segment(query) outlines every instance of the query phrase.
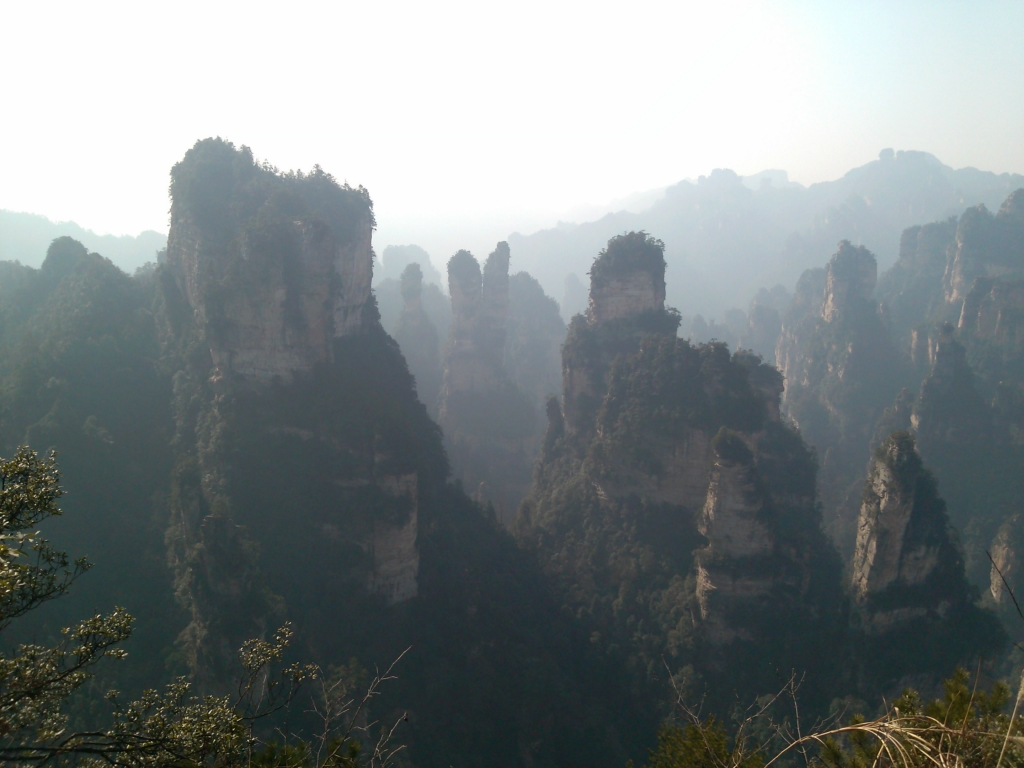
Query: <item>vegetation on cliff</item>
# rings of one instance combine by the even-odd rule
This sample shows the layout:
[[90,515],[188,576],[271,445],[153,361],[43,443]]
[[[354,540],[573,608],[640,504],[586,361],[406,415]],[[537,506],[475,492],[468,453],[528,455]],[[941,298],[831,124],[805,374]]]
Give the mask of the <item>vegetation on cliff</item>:
[[[286,621],[298,629],[292,654],[321,663],[328,679],[351,686],[362,668],[403,655],[398,680],[373,699],[369,718],[401,722],[410,764],[621,765],[651,744],[660,721],[670,716],[651,764],[756,765],[779,741],[755,739],[760,751],[744,748],[734,707],[804,677],[800,704],[816,715],[891,691],[910,673],[926,689],[956,664],[999,653],[1001,632],[968,579],[984,581],[992,554],[991,600],[1010,611],[1004,588],[1021,580],[1018,504],[1022,425],[1017,238],[1020,197],[1011,198],[995,217],[980,210],[946,222],[908,232],[900,266],[875,289],[873,255],[844,242],[828,268],[804,275],[789,310],[780,311],[785,291],[761,295],[757,322],[734,332],[765,350],[777,336],[779,371],[752,352],[679,339],[680,315],[664,306],[664,244],[642,231],[618,235],[599,253],[591,271],[591,311],[563,325],[556,305],[527,273],[509,275],[510,250],[501,242],[483,267],[466,251],[449,264],[454,310],[439,428],[424,401],[441,381],[420,266],[411,263],[392,287],[405,304],[389,337],[371,290],[373,201],[322,171],[282,173],[221,140],[196,144],[172,172],[172,227],[166,262],[130,277],[68,237],[54,241],[40,270],[0,262],[0,450],[36,470],[54,501],[55,470],[18,446],[62,451],[67,516],[45,519],[54,546],[15,524],[4,563],[25,575],[21,545],[41,557],[42,595],[74,591],[0,628],[11,643],[30,642],[61,664],[61,637],[93,642],[59,630],[114,604],[138,616],[91,620],[97,633],[130,651],[117,674],[120,688],[143,703],[102,739],[137,734],[142,711],[219,718],[209,743],[225,766],[252,748],[237,710],[190,698],[192,690],[221,697],[237,671],[236,649],[255,637],[263,644],[255,676],[284,653]],[[822,531],[822,515],[859,503],[869,545],[901,531],[893,569],[859,600],[843,592],[840,558]],[[929,717],[954,711],[974,728],[1007,727],[999,692],[962,709],[959,676],[941,706],[907,697],[871,729],[931,728]],[[100,667],[40,705],[45,728],[90,722],[111,679]],[[818,731],[825,765],[859,765],[879,754],[843,733]],[[511,536],[495,519],[498,481],[526,490],[534,442],[542,453]],[[672,694],[703,698],[716,723],[671,718]],[[256,764],[312,764],[307,745],[288,742],[261,754]],[[81,581],[60,548],[99,562]],[[562,399],[548,398],[544,439],[533,420],[565,371]],[[31,654],[14,652],[7,681],[23,678]],[[141,690],[190,674],[193,688],[174,683],[163,698]],[[442,438],[473,488],[454,481]],[[992,754],[993,741],[980,735],[963,754]],[[800,432],[779,413],[783,385]],[[89,669],[108,646],[82,646]],[[338,757],[345,766],[373,760],[357,750]],[[308,714],[296,713],[288,727],[308,728]],[[959,324],[932,331],[939,317]]]
[[[729,698],[773,686],[776,669],[821,664],[807,649],[827,636],[841,642],[838,561],[820,530],[820,512],[814,501],[815,462],[797,434],[778,421],[779,374],[750,353],[731,354],[722,343],[695,346],[675,336],[679,314],[660,307],[602,321],[599,313],[573,318],[563,352],[565,410],[549,400],[549,426],[532,493],[522,506],[516,528],[518,539],[535,553],[559,591],[565,610],[591,628],[594,643],[629,669],[647,698],[665,703],[669,677],[706,695],[714,707],[724,707]],[[634,270],[650,274],[650,253],[659,253],[657,242],[637,233],[617,239],[619,245],[637,240],[652,247],[634,249]],[[745,549],[746,527],[763,529],[763,548]],[[715,469],[717,461],[745,464],[741,479]],[[624,284],[632,274],[626,257],[617,269]],[[725,503],[714,507],[712,495],[720,491]],[[829,674],[819,666],[819,683]],[[715,589],[725,597],[708,600]]]
[[[68,515],[53,526],[53,537],[100,562],[69,598],[39,610],[18,633],[44,640],[94,607],[122,603],[139,617],[118,685],[129,693],[191,672],[199,691],[217,693],[233,680],[234,648],[289,619],[299,630],[296,654],[327,665],[387,662],[411,645],[396,684],[373,704],[374,717],[408,713],[409,759],[427,763],[436,755],[462,765],[490,764],[494,755],[514,754],[537,764],[621,764],[654,734],[648,720],[619,714],[620,673],[596,653],[572,620],[562,616],[533,561],[451,479],[440,432],[419,400],[399,348],[382,330],[372,297],[366,296],[357,327],[331,338],[329,351],[309,368],[267,381],[236,371],[230,355],[215,361],[210,351],[246,340],[233,332],[247,292],[283,289],[310,319],[305,282],[289,275],[306,240],[265,247],[254,261],[240,258],[255,233],[291,235],[295,220],[344,256],[360,238],[344,226],[368,227],[369,198],[331,182],[324,174],[277,174],[224,142],[201,142],[175,172],[186,197],[173,210],[187,213],[189,228],[172,227],[172,250],[195,247],[208,270],[182,274],[175,253],[153,273],[130,278],[73,243],[59,241],[45,270],[13,270],[19,281],[0,285],[3,342],[0,438],[7,447],[27,442],[64,451]],[[91,709],[106,687],[98,678],[81,705]],[[382,568],[405,581],[382,584]],[[307,330],[283,320],[301,342]]]

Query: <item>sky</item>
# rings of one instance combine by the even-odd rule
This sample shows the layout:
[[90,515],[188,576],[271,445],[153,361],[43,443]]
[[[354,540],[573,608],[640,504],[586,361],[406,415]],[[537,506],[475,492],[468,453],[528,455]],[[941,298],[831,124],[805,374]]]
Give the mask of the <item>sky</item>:
[[1024,2],[638,2],[301,2],[31,2],[4,0],[0,35],[0,207],[76,222],[99,233],[125,234],[168,229],[168,172],[198,138],[221,135],[282,169],[320,166],[340,179],[370,189],[378,221],[375,245],[419,243],[439,266],[460,246],[485,255],[502,236],[552,225],[569,212],[728,167],[743,175],[778,167],[803,184],[832,179],[872,159],[885,147],[930,151],[950,166],[1024,173]]

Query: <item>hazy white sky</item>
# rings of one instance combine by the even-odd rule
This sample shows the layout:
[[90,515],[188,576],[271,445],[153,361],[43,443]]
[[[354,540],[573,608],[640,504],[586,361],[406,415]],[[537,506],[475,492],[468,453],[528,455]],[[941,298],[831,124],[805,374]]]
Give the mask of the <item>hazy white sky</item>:
[[875,157],[882,147],[928,150],[952,166],[1024,173],[1024,2],[576,2],[223,2],[3,2],[0,12],[0,208],[34,212],[114,234],[167,229],[167,171],[198,137],[223,135],[282,168],[321,166],[338,177],[370,188],[379,221],[376,245],[419,241],[442,264],[456,240],[481,252],[500,235],[553,223],[559,212],[729,167],[742,174],[781,167],[803,184],[833,178]]

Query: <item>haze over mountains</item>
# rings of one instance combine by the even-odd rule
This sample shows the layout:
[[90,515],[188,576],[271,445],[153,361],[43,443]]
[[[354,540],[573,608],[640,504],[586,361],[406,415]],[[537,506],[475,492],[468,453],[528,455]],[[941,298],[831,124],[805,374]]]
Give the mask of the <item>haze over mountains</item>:
[[156,253],[167,246],[167,234],[148,230],[135,236],[125,235],[98,234],[71,221],[54,222],[42,215],[4,210],[0,210],[0,261],[18,261],[27,266],[39,267],[49,245],[54,239],[64,236],[75,238],[89,249],[103,254],[119,267],[130,274],[145,263],[156,261]]
[[[633,193],[603,206],[580,206],[564,214],[573,219],[532,233],[514,232],[507,237],[520,268],[530,272],[559,303],[565,320],[585,308],[585,277],[594,253],[612,236],[631,230],[655,231],[666,244],[667,302],[687,316],[699,314],[719,320],[728,309],[746,307],[759,288],[780,284],[790,291],[805,268],[824,266],[839,240],[847,239],[874,252],[883,271],[896,261],[901,231],[914,224],[958,216],[967,208],[981,203],[995,211],[1010,192],[1024,184],[1024,174],[951,168],[927,152],[885,150],[875,160],[846,173],[842,178],[805,187],[789,180],[785,171],[770,170],[744,177],[720,168],[696,180],[685,180],[666,188]],[[39,215],[0,211],[0,258],[38,267],[49,241],[65,234],[102,253],[128,273],[154,259],[157,251],[166,246],[166,235],[148,230],[136,236],[98,235],[72,222],[55,223]],[[377,246],[381,267],[375,272],[374,281],[398,276],[410,257],[400,248],[390,264],[387,255],[391,245]],[[427,282],[438,282],[448,291],[439,269],[451,254],[419,252]]]
[[5,4],[0,133],[0,768],[1024,768],[1024,55],[1024,2],[738,0],[622,3],[412,3],[117,3]]
[[[565,275],[566,266],[501,240],[485,259],[460,249],[439,276],[424,248],[385,246],[375,265],[373,198],[322,170],[283,173],[223,139],[199,140],[171,170],[171,226],[165,253],[130,275],[68,235],[53,239],[39,268],[0,259],[0,455],[18,457],[0,464],[0,528],[32,499],[34,451],[59,453],[66,517],[45,525],[54,543],[101,564],[68,598],[19,623],[6,640],[54,642],[76,618],[116,604],[139,618],[129,661],[68,704],[76,728],[100,710],[99,690],[137,691],[183,674],[200,694],[224,695],[235,683],[238,650],[288,621],[295,629],[294,654],[316,661],[344,686],[359,686],[363,670],[412,646],[397,680],[366,717],[399,720],[410,765],[522,766],[623,765],[679,729],[672,701],[699,700],[718,719],[780,686],[780,675],[801,679],[800,708],[812,722],[836,712],[837,700],[861,716],[911,683],[928,698],[961,666],[1000,680],[1020,675],[1014,619],[1003,585],[1024,592],[1020,519],[1024,431],[1024,187],[944,220],[929,221],[1020,177],[949,170],[924,153],[888,153],[839,182],[803,189],[776,170],[745,180],[727,170],[677,185],[645,212],[616,214],[562,232],[590,232],[599,226],[658,225],[613,235],[566,284],[588,302],[566,325],[557,303],[523,266]],[[687,289],[733,300],[755,280],[755,259],[782,273],[813,258],[819,247],[833,251],[826,265],[804,269],[792,290],[762,284],[748,313],[730,309],[723,325],[681,315],[666,299]],[[260,726],[256,765],[328,768],[294,737],[316,727],[307,714]],[[900,237],[897,263],[880,276],[877,255],[849,239],[885,238],[903,219],[920,216]],[[701,246],[706,277],[667,260],[663,236]],[[307,759],[271,760],[282,738]],[[650,766],[692,768],[692,761],[651,759]]]
[[[610,237],[632,229],[653,232],[665,243],[668,271],[667,302],[686,315],[698,313],[715,318],[730,307],[745,306],[759,288],[780,283],[791,290],[804,268],[823,266],[842,238],[867,247],[877,255],[880,269],[888,268],[897,257],[901,232],[916,223],[958,215],[968,207],[982,203],[994,210],[1024,179],[1020,174],[986,172],[971,168],[954,170],[926,152],[882,150],[878,159],[845,174],[841,179],[804,188],[793,184],[782,185],[769,176],[754,190],[731,170],[716,170],[694,182],[684,181],[667,189],[664,196],[644,212],[611,214],[591,223],[560,226],[529,235],[514,234],[508,239],[522,266],[540,280],[546,291],[564,301],[566,272],[585,277],[590,258]],[[570,305],[568,315],[582,308]]]

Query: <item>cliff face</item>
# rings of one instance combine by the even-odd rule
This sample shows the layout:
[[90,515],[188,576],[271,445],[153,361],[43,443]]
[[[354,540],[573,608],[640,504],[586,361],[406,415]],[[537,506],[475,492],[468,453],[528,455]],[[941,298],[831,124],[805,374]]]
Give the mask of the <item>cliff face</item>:
[[953,217],[946,220],[907,228],[901,237],[899,257],[895,265],[880,279],[877,294],[890,313],[893,338],[898,346],[905,348],[912,335],[927,335],[927,329],[939,322],[951,319],[944,293],[943,282],[950,251],[953,247],[957,228],[957,219]]
[[968,334],[981,339],[996,342],[997,344],[1019,348],[1021,343],[1021,335],[1024,331],[1024,280],[1018,279],[994,280],[990,278],[978,278],[968,292],[963,304],[958,326]]
[[474,498],[484,504],[490,503],[501,521],[510,523],[529,485],[535,441],[536,405],[517,385],[504,366],[509,306],[509,250],[506,243],[499,243],[481,270],[478,261],[467,251],[460,251],[450,259],[448,267],[453,319],[444,357],[444,370],[439,405],[439,422],[443,429],[454,472]]
[[829,514],[828,529],[844,553],[853,552],[859,488],[876,422],[907,380],[908,368],[890,340],[887,319],[873,299],[876,277],[875,257],[866,249],[843,242],[828,264],[819,298],[814,302],[813,289],[821,278],[810,273],[802,279],[777,348],[777,363],[786,377],[785,412],[795,421],[805,439],[818,450],[821,461],[821,495]]
[[[663,656],[681,666],[690,663],[717,680],[754,673],[754,648],[777,642],[801,648],[810,622],[826,633],[834,631],[839,564],[822,534],[815,501],[813,459],[796,434],[780,422],[781,376],[750,353],[731,354],[723,344],[693,346],[675,336],[679,316],[663,308],[658,291],[649,291],[635,315],[616,315],[601,308],[625,306],[634,299],[618,301],[605,281],[610,260],[619,286],[658,285],[661,243],[638,232],[612,239],[590,272],[597,288],[588,317],[574,317],[563,351],[564,409],[549,401],[549,428],[532,492],[524,503],[515,529],[523,542],[536,550],[565,596],[567,606],[592,622],[602,642],[629,648],[630,663],[641,668]],[[777,637],[780,626],[769,614],[791,616]]]
[[[312,175],[305,184],[293,184],[291,205],[282,206],[283,210],[261,209],[252,220],[203,222],[210,212],[195,208],[202,203],[188,195],[191,179],[181,177],[169,234],[167,258],[207,340],[217,375],[237,375],[248,380],[266,382],[276,376],[288,379],[297,372],[308,372],[315,364],[332,360],[332,340],[361,330],[364,307],[369,299],[372,270],[371,232],[374,218],[365,204],[361,213],[346,209],[358,205],[355,192],[341,205],[329,200],[323,206],[329,210],[314,211],[303,197],[325,181]],[[258,183],[260,171],[254,166],[238,165],[231,181],[238,186]],[[290,212],[307,208],[302,219]]]
[[708,637],[715,643],[726,643],[736,638],[751,639],[750,629],[738,620],[741,611],[768,597],[776,586],[770,574],[761,569],[736,567],[738,563],[763,561],[775,553],[774,535],[763,521],[764,500],[759,492],[756,473],[749,450],[737,435],[725,433],[716,442],[706,499],[699,518],[698,529],[710,545],[699,552],[696,561],[696,595]]
[[588,310],[588,319],[592,322],[600,322],[629,317],[651,310],[658,310],[664,307],[665,291],[663,280],[658,286],[656,276],[649,271],[643,269],[623,275],[613,276],[594,285],[592,280],[592,287]]
[[845,242],[834,257],[830,261],[827,271],[821,315],[824,322],[833,322],[843,315],[859,312],[864,304],[872,300],[877,279],[877,264],[875,258],[864,248],[854,248]]
[[1011,589],[1018,595],[1022,577],[1020,560],[1021,542],[1021,514],[1015,514],[1005,520],[992,544],[991,553],[992,559],[989,577],[989,593],[994,603],[1008,612],[1012,602],[1009,591]]
[[1005,201],[996,215],[990,214],[984,205],[969,209],[962,215],[957,230],[955,244],[948,263],[944,279],[947,301],[959,303],[965,299],[975,280],[982,277],[997,278],[1020,271],[1024,265],[1024,189],[1013,192]]
[[[467,251],[460,251],[449,261],[448,271],[453,320],[445,353],[442,395],[442,421],[445,420],[445,402],[455,393],[492,391],[497,388],[503,372],[501,367],[507,311],[508,259],[497,255],[488,275],[493,284],[488,287],[486,294],[498,306],[485,306],[483,276],[478,261]],[[501,274],[502,260],[506,271]],[[494,345],[496,341],[501,343],[497,350]]]
[[933,338],[933,366],[923,385],[912,418],[921,454],[941,479],[951,521],[958,530],[966,532],[964,543],[968,574],[975,583],[986,583],[990,571],[986,552],[1005,518],[1015,513],[1024,497],[1019,479],[1020,454],[1009,437],[1007,426],[1012,420],[997,421],[997,414],[982,393],[982,382],[969,365],[965,347],[957,340],[955,330],[947,323]]
[[572,319],[562,355],[563,407],[566,431],[583,439],[591,434],[599,406],[607,390],[612,361],[619,355],[634,352],[643,335],[675,335],[679,322],[678,315],[665,311],[663,243],[640,232],[633,232],[612,239],[596,259],[591,270],[590,305],[586,316],[578,315]]
[[416,597],[418,593],[418,576],[420,560],[417,544],[418,530],[418,491],[417,474],[413,472],[397,475],[384,474],[376,479],[376,484],[387,499],[395,501],[406,507],[407,521],[404,525],[378,519],[373,521],[373,534],[369,547],[372,558],[372,569],[366,582],[370,591],[384,596],[391,605]]
[[820,314],[827,273],[826,269],[812,269],[804,272],[798,280],[792,302],[783,314],[780,333],[775,351],[775,363],[788,385],[799,384],[806,384],[806,372],[804,368],[804,352],[813,334]]
[[906,229],[902,237],[899,262],[881,279],[878,290],[891,336],[910,359],[906,388],[921,391],[904,428],[915,430],[921,455],[940,479],[952,524],[962,534],[968,577],[978,585],[990,583],[990,566],[985,550],[995,546],[994,540],[1003,522],[1019,508],[1024,492],[1020,479],[1022,441],[1024,369],[1024,189],[1011,193],[994,216],[983,206],[970,208],[960,217]]
[[393,336],[398,343],[416,381],[417,392],[421,400],[432,414],[436,414],[442,374],[440,362],[438,333],[432,321],[424,309],[422,300],[423,274],[417,263],[407,265],[401,276],[401,290],[403,305]]
[[852,571],[852,584],[856,606],[855,617],[859,629],[868,638],[863,645],[867,667],[879,671],[903,664],[909,671],[927,658],[953,663],[955,658],[987,653],[1000,645],[1003,636],[992,616],[975,608],[965,575],[963,561],[952,539],[943,501],[939,496],[935,478],[923,465],[911,433],[894,432],[878,447],[870,466],[858,523],[858,533]]
[[648,311],[660,311],[664,308],[665,294],[664,259],[659,257],[664,247],[659,241],[652,241],[643,233],[633,232],[608,242],[610,246],[602,251],[591,270],[591,285],[587,318],[590,323],[599,323],[636,316]]
[[[943,559],[957,560],[948,536],[944,505],[935,494],[934,479],[926,474],[916,452],[913,439],[908,433],[894,433],[880,447],[870,468],[859,520],[852,581],[856,599],[862,604],[893,587],[909,588],[925,584]],[[876,624],[888,618],[875,617]],[[949,596],[938,596],[941,601]]]
[[1008,197],[993,217],[983,205],[968,209],[961,217],[910,228],[903,233],[899,260],[880,283],[878,293],[890,313],[892,331],[899,346],[914,345],[915,358],[922,338],[938,325],[948,322],[961,329],[961,340],[966,346],[979,375],[993,384],[1008,377],[1019,381],[1024,375],[1024,368],[1019,365],[1024,308],[1021,286],[1024,274],[1024,191],[1019,189]]
[[[170,540],[179,596],[193,619],[183,638],[197,674],[210,687],[225,679],[232,648],[279,618],[280,606],[303,601],[284,565],[292,557],[307,555],[305,566],[335,571],[338,584],[360,585],[392,604],[417,595],[418,474],[422,465],[411,452],[411,430],[428,429],[425,413],[386,423],[381,412],[414,409],[413,391],[400,392],[409,375],[380,328],[370,293],[372,208],[365,191],[340,186],[324,172],[281,176],[256,165],[249,154],[221,141],[199,142],[172,171],[172,216],[167,262],[161,273],[163,344],[185,364],[174,380],[179,469],[173,482]],[[304,501],[266,479],[286,475],[303,488]],[[389,394],[373,381],[374,368],[396,378]],[[253,553],[270,545],[289,554],[266,561]],[[354,386],[352,366],[362,358],[364,381]],[[325,407],[333,392],[341,401]]]
[[[624,748],[592,734],[615,730],[597,687],[574,664],[587,653],[545,590],[540,575],[487,514],[452,482],[440,430],[422,403],[399,347],[384,331],[361,271],[338,268],[352,252],[369,265],[370,200],[365,192],[340,186],[325,174],[278,174],[254,163],[251,156],[218,139],[198,143],[172,171],[172,227],[176,249],[184,249],[183,232],[194,231],[196,259],[178,253],[155,275],[162,362],[172,372],[173,471],[165,494],[175,592],[189,615],[179,643],[201,689],[219,694],[235,677],[238,646],[290,620],[295,627],[300,656],[338,665],[356,657],[366,665],[392,660],[409,644],[418,648],[391,691],[409,712],[406,737],[412,762],[426,764],[439,753],[467,765],[487,754],[515,755],[524,765],[558,762],[552,756],[566,747],[590,764],[621,764]],[[463,442],[468,458],[506,476],[515,456],[488,454],[489,438],[523,428],[521,415],[483,406],[508,404],[508,391],[479,390],[508,380],[501,367],[507,251],[498,250],[482,276],[470,257],[470,280],[452,280],[458,327],[445,413],[480,429]],[[408,272],[405,288],[406,319],[419,326],[415,270]],[[292,237],[296,231],[320,232],[315,249]],[[597,661],[602,685],[619,672]],[[599,702],[582,717],[570,701]],[[194,290],[189,294],[186,265],[196,263]],[[258,239],[263,250],[245,249]]]

